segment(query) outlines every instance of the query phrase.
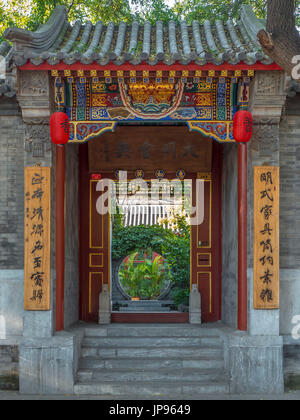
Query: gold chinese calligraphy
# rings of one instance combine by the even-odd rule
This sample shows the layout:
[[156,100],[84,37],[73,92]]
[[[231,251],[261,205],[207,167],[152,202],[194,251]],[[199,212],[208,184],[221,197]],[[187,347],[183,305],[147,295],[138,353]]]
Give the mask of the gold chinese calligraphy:
[[25,167],[25,229],[24,234],[25,242],[24,253],[25,257],[24,266],[24,309],[29,311],[50,309],[50,175],[50,168],[46,167]]
[[279,167],[254,167],[254,270],[253,274],[254,292],[253,296],[254,302],[254,309],[279,309]]

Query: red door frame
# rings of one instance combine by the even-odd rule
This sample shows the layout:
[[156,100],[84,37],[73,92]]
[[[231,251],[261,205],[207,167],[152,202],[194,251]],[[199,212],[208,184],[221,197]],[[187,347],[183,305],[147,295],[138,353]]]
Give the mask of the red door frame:
[[[98,180],[91,179],[88,166],[88,145],[84,144],[79,146],[79,235],[80,239],[79,246],[79,276],[80,281],[79,292],[80,297],[79,302],[80,308],[79,313],[80,319],[89,322],[98,322],[99,294],[101,292],[103,284],[109,284],[110,276],[110,247],[105,245],[109,243],[110,230],[109,215],[102,215],[97,213],[96,206],[91,206],[91,202],[95,202],[96,193],[98,195],[96,188]],[[97,229],[93,229],[93,225],[97,225]]]
[[[213,141],[213,157],[211,178],[212,180],[212,233],[212,265],[211,269],[201,269],[201,271],[211,272],[213,288],[212,289],[212,301],[211,305],[212,309],[211,313],[203,313],[202,318],[203,322],[215,322],[221,319],[222,307],[222,145]],[[80,280],[79,293],[79,319],[88,322],[97,322],[97,318],[96,314],[89,314],[88,303],[89,298],[86,285],[87,277],[87,268],[89,264],[89,254],[86,247],[86,237],[89,230],[89,219],[86,215],[86,203],[89,203],[89,181],[91,176],[88,166],[88,143],[79,146],[79,231],[80,238],[79,255],[79,276]],[[162,314],[152,314],[148,317],[143,314],[138,314],[138,318],[135,314],[112,314],[112,322],[167,322],[188,322],[188,314],[180,314],[176,317],[165,314],[162,319]],[[197,266],[197,262],[193,261],[190,267]],[[192,274],[192,282],[195,282]],[[196,246],[192,242],[191,246]]]
[[[191,245],[191,284],[197,284],[201,297],[201,302],[202,322],[215,322],[221,319],[222,305],[222,146],[213,141],[213,157],[211,173],[205,174],[201,174],[200,178],[204,179],[204,221],[198,226],[192,226]],[[194,207],[196,203],[196,186],[194,186],[193,203]]]

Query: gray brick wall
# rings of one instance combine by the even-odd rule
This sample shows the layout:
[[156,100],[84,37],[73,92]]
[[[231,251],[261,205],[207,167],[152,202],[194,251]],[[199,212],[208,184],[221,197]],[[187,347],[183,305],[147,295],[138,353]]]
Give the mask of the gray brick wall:
[[252,139],[248,145],[248,267],[253,268],[253,225],[254,221],[253,214],[253,180],[254,166],[279,166],[279,128],[278,124],[266,123],[268,124],[255,124],[254,126]]
[[24,127],[21,117],[16,115],[10,115],[4,116],[0,115],[0,269],[22,269],[24,265],[24,256],[23,233],[24,235],[23,222],[24,218],[23,213],[24,179]]
[[[280,209],[280,248],[281,268],[285,268],[300,269],[300,95],[294,100],[288,102],[286,113],[280,126],[280,161],[281,179],[280,194],[281,198]],[[294,104],[298,102],[298,107]]]

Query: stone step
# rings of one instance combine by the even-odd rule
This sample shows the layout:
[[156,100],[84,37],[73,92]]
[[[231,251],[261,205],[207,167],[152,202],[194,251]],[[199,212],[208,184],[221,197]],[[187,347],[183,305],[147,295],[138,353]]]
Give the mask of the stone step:
[[124,300],[122,301],[118,300],[120,301],[113,302],[116,303],[124,305],[135,306],[139,307],[142,306],[158,306],[169,305],[173,305],[174,303],[173,301],[165,300],[167,301],[162,300],[156,301],[152,300],[136,301]]
[[100,383],[86,383],[82,384],[78,383],[74,385],[74,393],[77,395],[98,395],[117,396],[152,397],[165,397],[166,400],[170,396],[179,398],[184,396],[188,397],[206,394],[229,393],[228,384],[224,381],[203,383],[205,382],[190,382],[186,381],[182,382],[176,382],[172,381],[168,382],[155,381],[139,382],[141,381],[127,382],[120,381],[112,382],[102,382]]
[[120,348],[131,347],[183,347],[187,346],[191,347],[193,346],[197,347],[208,346],[221,346],[221,342],[220,337],[216,336],[190,337],[138,337],[85,337],[83,341],[83,347],[97,347],[101,348],[110,347]]
[[151,324],[145,324],[133,325],[123,324],[121,327],[119,324],[115,324],[108,327],[106,326],[89,327],[85,329],[85,336],[90,337],[137,337],[141,336],[146,337],[190,337],[213,336],[218,336],[217,330],[205,328],[204,327],[179,324],[167,324],[169,325],[162,324],[159,326],[154,326]]
[[78,383],[91,382],[98,382],[102,381],[107,382],[123,381],[125,382],[140,381],[144,382],[149,381],[165,381],[163,382],[171,381],[178,382],[183,381],[194,382],[217,382],[224,381],[226,377],[225,372],[220,369],[219,370],[213,369],[175,369],[162,369],[150,371],[148,370],[144,371],[135,369],[129,370],[121,369],[117,370],[111,369],[110,370],[104,369],[92,369],[90,370],[79,370],[77,380],[78,378]]
[[118,312],[117,310],[116,312],[125,313],[123,312],[130,313],[143,313],[160,312],[158,313],[165,312],[170,312],[171,309],[168,307],[155,306],[153,307],[148,306],[146,307],[138,307],[130,306],[128,307],[121,307]]
[[[87,326],[85,331],[77,375],[77,382],[74,388],[75,394],[82,395],[121,396],[142,398],[159,396],[167,398],[171,396],[179,399],[198,395],[228,392],[228,378],[225,371],[223,346],[218,330],[195,325],[169,324],[114,324],[107,326]],[[128,308],[130,313],[133,308]]]
[[167,358],[155,359],[105,359],[94,357],[81,357],[79,364],[79,368],[88,370],[99,369],[131,369],[143,370],[170,369],[184,369],[188,368],[193,369],[224,369],[224,361],[221,357],[219,358],[179,359],[165,359]]
[[103,359],[124,359],[145,358],[149,359],[166,358],[176,359],[180,358],[181,360],[186,359],[209,358],[215,359],[216,358],[223,358],[223,349],[220,347],[184,347],[148,347],[138,348],[134,347],[122,348],[105,348],[87,347],[83,347],[81,355],[83,357],[99,357]]

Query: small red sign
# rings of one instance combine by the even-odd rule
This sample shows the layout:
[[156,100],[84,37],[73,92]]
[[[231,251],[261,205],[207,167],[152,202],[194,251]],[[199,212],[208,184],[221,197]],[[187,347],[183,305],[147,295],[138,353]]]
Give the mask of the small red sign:
[[92,174],[91,178],[93,179],[91,180],[101,180],[101,174]]

